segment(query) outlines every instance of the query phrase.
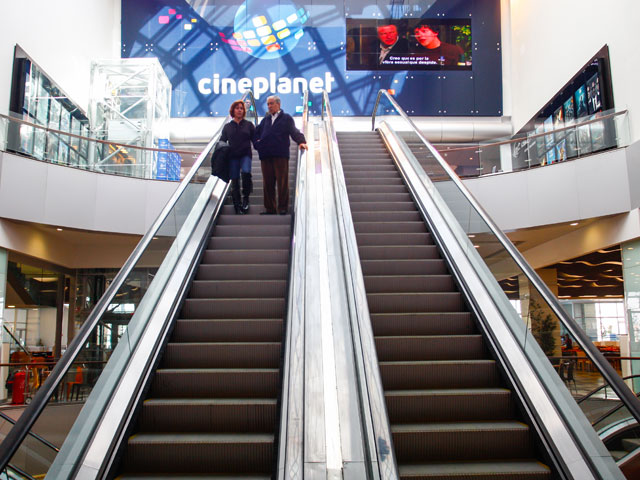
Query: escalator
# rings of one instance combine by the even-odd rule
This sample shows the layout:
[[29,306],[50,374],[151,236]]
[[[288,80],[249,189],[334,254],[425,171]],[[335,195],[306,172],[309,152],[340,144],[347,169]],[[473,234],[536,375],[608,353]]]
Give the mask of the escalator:
[[[118,478],[136,478],[140,475],[223,475],[227,478],[270,478],[274,472],[280,387],[281,350],[287,291],[289,252],[291,241],[291,215],[262,215],[262,178],[259,161],[254,153],[253,165],[254,191],[251,197],[249,215],[236,215],[229,195],[219,215],[174,328],[141,409],[136,430],[128,439]],[[290,185],[295,185],[296,151],[293,147],[290,163]]]
[[338,133],[338,140],[364,279],[386,404],[399,471],[401,478],[517,478],[538,479],[555,478],[544,451],[521,411],[516,398],[480,332],[463,296],[458,289],[454,280],[392,159],[378,133],[346,133]]

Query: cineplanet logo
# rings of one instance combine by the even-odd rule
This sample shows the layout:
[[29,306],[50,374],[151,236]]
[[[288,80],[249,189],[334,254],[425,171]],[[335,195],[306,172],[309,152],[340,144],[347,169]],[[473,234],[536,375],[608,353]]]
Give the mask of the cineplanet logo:
[[325,72],[324,77],[313,77],[308,80],[302,77],[296,77],[292,78],[284,77],[277,77],[276,73],[271,72],[268,77],[242,78],[237,80],[232,78],[221,78],[219,74],[214,74],[212,78],[203,78],[198,81],[198,90],[202,95],[219,94],[231,94],[244,93],[249,90],[253,90],[254,96],[257,100],[262,95],[266,93],[275,94],[301,94],[307,89],[313,93],[321,93],[323,89],[330,93],[335,79],[329,72]]

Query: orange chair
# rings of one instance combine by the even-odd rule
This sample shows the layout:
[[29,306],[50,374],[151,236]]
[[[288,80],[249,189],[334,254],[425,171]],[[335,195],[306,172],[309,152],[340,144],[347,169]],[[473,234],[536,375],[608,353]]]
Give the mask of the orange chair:
[[82,366],[77,366],[76,369],[75,379],[72,381],[66,382],[66,400],[69,401],[71,396],[72,398],[75,392],[75,400],[78,401],[81,387],[84,383],[83,376],[84,378],[84,370]]

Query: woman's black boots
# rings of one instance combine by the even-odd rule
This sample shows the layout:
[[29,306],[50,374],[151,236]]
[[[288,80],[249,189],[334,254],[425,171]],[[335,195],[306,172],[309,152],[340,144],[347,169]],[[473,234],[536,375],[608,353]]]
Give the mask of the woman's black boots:
[[252,177],[251,173],[241,172],[242,180],[242,206],[241,206],[243,214],[247,214],[249,210],[249,197],[253,190],[253,186]]
[[233,179],[231,183],[231,194],[234,207],[236,214],[244,214],[241,203],[241,199],[239,179]]

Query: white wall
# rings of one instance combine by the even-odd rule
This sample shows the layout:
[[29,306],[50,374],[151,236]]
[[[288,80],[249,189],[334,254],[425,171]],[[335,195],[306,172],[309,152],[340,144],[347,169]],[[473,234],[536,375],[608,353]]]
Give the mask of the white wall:
[[90,79],[90,64],[93,59],[120,58],[120,0],[19,0],[3,2],[4,7],[0,20],[0,113],[8,113],[14,50],[15,45],[19,44],[48,75],[80,106],[86,110],[88,106]]
[[562,88],[605,43],[609,46],[614,99],[617,110],[629,109],[633,141],[640,140],[640,120],[634,121],[633,115],[640,111],[640,90],[637,85],[640,72],[640,58],[638,54],[637,25],[640,18],[640,2],[636,0],[619,0],[604,2],[600,0],[511,0],[511,33],[512,115],[516,132]]

